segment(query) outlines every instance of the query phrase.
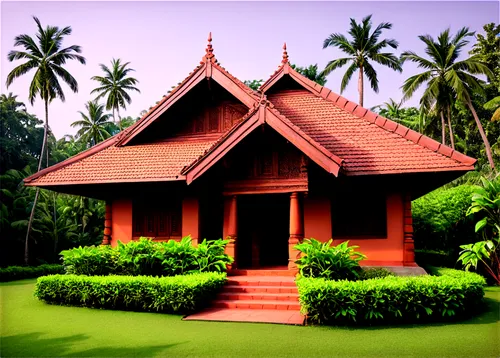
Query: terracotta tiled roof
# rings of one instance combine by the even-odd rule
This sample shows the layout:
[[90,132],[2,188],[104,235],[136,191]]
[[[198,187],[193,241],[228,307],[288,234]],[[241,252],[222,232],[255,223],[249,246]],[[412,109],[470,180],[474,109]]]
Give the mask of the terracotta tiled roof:
[[209,148],[214,144],[215,140],[180,141],[169,141],[143,145],[125,146],[119,147],[112,145],[92,155],[61,167],[57,170],[49,172],[38,177],[35,184],[42,186],[56,185],[85,184],[150,181],[165,181],[182,179],[181,173],[182,169],[204,153]]
[[428,138],[384,118],[378,117],[374,114],[338,96],[336,103],[304,90],[288,90],[267,96],[279,111],[311,137],[327,149],[344,160],[343,169],[346,174],[374,174],[450,170],[459,170],[472,169],[474,164],[475,160],[452,150]]

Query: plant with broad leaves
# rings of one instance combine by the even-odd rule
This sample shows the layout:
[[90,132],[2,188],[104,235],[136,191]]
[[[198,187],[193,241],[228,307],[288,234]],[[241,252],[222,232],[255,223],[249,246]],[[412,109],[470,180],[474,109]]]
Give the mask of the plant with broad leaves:
[[461,261],[465,269],[469,270],[472,266],[476,270],[481,261],[490,276],[494,279],[497,285],[500,285],[500,175],[491,180],[482,177],[482,182],[483,186],[477,186],[472,197],[472,203],[466,215],[482,215],[481,219],[475,224],[475,232],[482,232],[484,240],[475,243],[459,246],[462,250],[458,261]]
[[366,256],[355,250],[360,247],[356,246],[348,246],[349,241],[346,241],[336,246],[332,246],[333,239],[323,243],[312,238],[306,239],[301,243],[298,244],[294,247],[301,252],[302,256],[295,262],[299,268],[301,276],[305,277],[322,278],[333,280],[340,280],[345,279],[352,280],[358,278],[361,269],[358,262],[366,258]]

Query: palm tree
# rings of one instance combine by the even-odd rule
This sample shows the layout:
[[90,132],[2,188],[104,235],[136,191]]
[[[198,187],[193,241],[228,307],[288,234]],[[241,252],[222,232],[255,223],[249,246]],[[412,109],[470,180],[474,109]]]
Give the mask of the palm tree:
[[[30,36],[25,34],[16,36],[14,46],[24,47],[24,51],[13,50],[8,53],[8,61],[22,60],[28,61],[14,68],[7,76],[6,84],[8,88],[14,80],[34,69],[36,70],[29,88],[29,100],[32,105],[38,95],[44,101],[45,109],[44,137],[37,170],[41,170],[43,157],[46,150],[48,163],[49,152],[47,146],[47,138],[49,130],[48,105],[56,98],[60,98],[64,102],[66,97],[59,81],[61,78],[75,94],[78,90],[77,80],[63,67],[68,60],[76,60],[82,64],[86,63],[85,59],[81,54],[81,46],[73,45],[63,48],[62,45],[64,38],[72,33],[72,29],[68,26],[61,29],[55,26],[47,26],[44,30],[38,18],[34,17],[38,30],[36,40]],[[39,194],[39,189],[37,189],[28,225],[25,244],[25,263],[28,263],[28,238],[31,230],[35,209]]]
[[374,110],[378,108],[384,111],[384,115],[393,120],[399,119],[402,102],[397,102],[391,98],[390,97],[388,102],[385,102],[381,105],[374,107]]
[[380,52],[387,47],[397,49],[399,43],[393,39],[385,39],[379,42],[379,38],[383,30],[388,30],[392,28],[392,24],[384,22],[378,25],[373,32],[370,32],[372,28],[371,15],[368,15],[359,25],[352,17],[350,20],[350,29],[348,33],[353,39],[349,41],[343,34],[334,33],[324,40],[323,49],[330,47],[338,47],[350,57],[347,57],[335,59],[329,62],[321,74],[325,76],[329,74],[336,69],[350,63],[341,81],[341,93],[344,91],[354,73],[359,70],[358,84],[359,100],[359,104],[363,107],[364,75],[369,79],[371,88],[377,93],[379,91],[377,74],[371,63],[373,61],[397,71],[401,72],[402,68],[400,62],[396,56],[389,52]]
[[2,94],[0,96],[0,103],[4,106],[4,110],[13,111],[18,111],[18,109],[25,110],[25,104],[17,101],[17,95],[12,95],[14,94],[10,91],[8,95]]
[[128,73],[135,70],[127,67],[131,62],[127,62],[122,64],[120,59],[112,59],[111,64],[111,69],[101,63],[100,66],[105,75],[104,77],[100,76],[95,76],[91,78],[99,83],[100,87],[94,89],[90,93],[98,93],[96,100],[106,96],[106,110],[113,110],[113,119],[116,125],[117,122],[121,132],[121,126],[119,120],[117,121],[115,117],[115,110],[119,118],[119,107],[125,109],[127,104],[131,104],[131,99],[127,91],[136,91],[140,93],[140,90],[135,86],[138,82],[138,80],[132,77],[127,77]]
[[[489,142],[471,100],[470,92],[485,93],[481,85],[482,81],[472,74],[479,74],[492,75],[488,67],[480,61],[476,55],[461,61],[457,61],[463,47],[469,43],[468,37],[473,36],[475,32],[471,32],[465,27],[458,31],[454,37],[450,39],[449,28],[441,33],[436,41],[429,35],[418,36],[420,40],[427,46],[425,51],[429,58],[424,58],[411,51],[404,52],[401,57],[403,62],[408,60],[417,63],[419,67],[426,70],[407,79],[403,85],[404,99],[409,99],[422,84],[427,85],[420,101],[422,107],[426,109],[433,107],[441,114],[443,137],[444,144],[444,111],[447,111],[449,127],[451,128],[450,107],[453,100],[458,99],[467,105],[471,111],[485,146],[487,157],[491,168],[495,168]],[[450,132],[450,137],[454,134]]]
[[88,101],[85,105],[88,114],[79,111],[82,119],[71,124],[72,127],[80,127],[77,133],[77,137],[81,140],[88,143],[92,146],[110,137],[111,135],[106,129],[111,123],[108,119],[112,116],[109,114],[104,114],[104,105],[99,104],[95,101]]
[[318,73],[318,64],[310,65],[307,67],[301,67],[294,64],[292,64],[291,67],[304,76],[309,79],[317,83],[322,86],[324,86],[325,85],[327,81],[326,76],[324,73]]

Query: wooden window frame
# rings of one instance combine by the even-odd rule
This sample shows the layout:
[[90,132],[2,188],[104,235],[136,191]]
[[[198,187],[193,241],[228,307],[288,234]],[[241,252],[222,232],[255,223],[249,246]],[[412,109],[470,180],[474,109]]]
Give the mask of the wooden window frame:
[[[177,198],[171,198],[163,203],[157,204],[152,204],[149,202],[134,201],[132,211],[132,238],[137,239],[140,237],[147,237],[159,240],[178,239],[182,238],[182,200]],[[147,231],[148,225],[151,218],[153,231]],[[163,230],[160,226],[163,219]]]

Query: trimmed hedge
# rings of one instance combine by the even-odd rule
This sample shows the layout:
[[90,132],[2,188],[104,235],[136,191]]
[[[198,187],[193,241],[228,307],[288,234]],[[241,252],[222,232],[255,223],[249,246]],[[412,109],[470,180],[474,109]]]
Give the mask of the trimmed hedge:
[[39,299],[48,303],[53,304],[110,309],[159,312],[183,314],[193,312],[203,307],[213,298],[226,281],[226,273],[203,273],[170,277],[132,276],[95,276],[73,275],[57,275],[42,277],[37,280],[35,291],[35,296]]
[[124,244],[119,241],[117,248],[106,245],[75,248],[61,252],[63,264],[68,274],[98,276],[102,275],[159,276],[173,276],[191,273],[210,272],[225,272],[227,265],[233,263],[234,259],[225,253],[225,247],[231,241],[222,239],[210,241],[204,240],[194,247],[190,236],[182,238],[180,241],[170,240],[166,242],[156,241],[146,238]]
[[479,308],[484,294],[483,287],[486,283],[484,278],[474,273],[450,269],[437,269],[436,272],[444,276],[389,277],[359,281],[333,281],[317,278],[302,278],[297,281],[302,313],[307,314],[309,322],[321,324],[337,324],[362,323],[366,324],[379,323],[408,323],[424,321],[440,321],[467,316]]
[[40,277],[41,276],[56,274],[61,274],[65,271],[63,266],[58,264],[45,264],[38,266],[11,266],[4,268],[0,268],[0,282],[4,282],[23,279]]

